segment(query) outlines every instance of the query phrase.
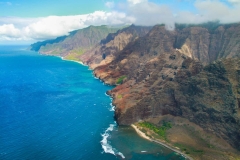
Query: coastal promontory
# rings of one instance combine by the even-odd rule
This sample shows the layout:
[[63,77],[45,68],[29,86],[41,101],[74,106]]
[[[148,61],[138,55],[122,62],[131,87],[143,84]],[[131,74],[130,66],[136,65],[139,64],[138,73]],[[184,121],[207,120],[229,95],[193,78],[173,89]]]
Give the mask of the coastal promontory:
[[[107,84],[116,85],[116,87],[107,93],[113,97],[113,104],[116,106],[115,111],[115,118],[119,125],[128,125],[135,124],[153,139],[159,140],[165,143],[177,148],[191,157],[195,159],[240,159],[240,149],[240,48],[240,23],[230,24],[208,23],[199,25],[183,25],[177,24],[175,30],[169,30],[163,25],[158,25],[151,27],[144,27],[131,25],[114,32],[113,30],[106,32],[100,36],[96,36],[99,34],[91,34],[94,42],[88,39],[89,44],[83,45],[86,39],[71,40],[72,33],[67,37],[56,39],[57,41],[48,41],[39,43],[32,45],[32,49],[47,54],[58,55],[80,61],[92,68],[95,75]],[[159,129],[154,131],[154,126]],[[80,43],[83,47],[79,49]]]

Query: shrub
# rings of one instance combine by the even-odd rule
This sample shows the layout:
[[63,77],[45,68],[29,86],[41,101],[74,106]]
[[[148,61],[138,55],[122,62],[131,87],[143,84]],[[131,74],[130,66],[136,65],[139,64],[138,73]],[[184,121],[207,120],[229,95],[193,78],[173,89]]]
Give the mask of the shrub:
[[124,75],[118,78],[116,83],[118,84],[122,84],[123,80],[128,76]]
[[118,95],[117,98],[120,99],[122,98],[122,95]]
[[165,139],[166,141],[166,130],[171,128],[172,126],[173,125],[169,122],[167,122],[163,121],[163,125],[160,127],[158,127],[151,123],[147,122],[142,122],[138,124],[142,127],[145,127],[151,130],[157,134],[161,137]]

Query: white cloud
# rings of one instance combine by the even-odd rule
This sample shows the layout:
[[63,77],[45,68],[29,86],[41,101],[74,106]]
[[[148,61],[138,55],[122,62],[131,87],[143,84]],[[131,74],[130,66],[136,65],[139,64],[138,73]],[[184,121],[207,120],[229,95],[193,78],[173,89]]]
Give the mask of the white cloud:
[[40,18],[32,19],[27,18],[5,17],[0,17],[0,41],[7,40],[42,40],[54,38],[59,36],[66,35],[71,31],[89,26],[90,25],[104,25],[102,24],[111,25],[121,25],[130,24],[134,22],[132,18],[124,13],[116,12],[109,12],[97,11],[90,14],[70,16],[52,16]]
[[133,4],[133,5],[145,2],[148,2],[148,0],[127,0],[129,4]]
[[14,38],[21,36],[21,33],[19,29],[15,28],[16,27],[12,24],[5,24],[1,26],[0,27],[0,35],[5,37]]
[[228,0],[229,2],[234,3],[234,6],[228,6],[225,2],[218,0],[192,0],[193,3],[197,12],[191,12],[187,10],[173,10],[168,6],[160,4],[153,3],[146,0],[128,0],[128,5],[126,10],[127,16],[131,16],[135,20],[134,23],[141,25],[148,25],[161,24],[163,23],[170,27],[170,29],[173,28],[175,23],[186,23],[197,24],[210,21],[214,21],[218,20],[222,23],[227,23],[240,22],[240,8],[240,0]]
[[115,4],[112,0],[111,2],[109,1],[105,3],[105,7],[106,6],[109,8],[114,8]]
[[84,27],[84,24],[82,23],[82,19],[84,19],[84,16],[60,16],[62,17],[56,16],[48,16],[50,17],[43,18],[38,21],[34,23],[32,23],[22,29],[22,30],[25,34],[25,35],[34,39],[43,39],[56,37],[61,35],[65,35],[69,32],[76,29]]
[[227,1],[233,4],[237,4],[240,3],[240,0],[229,0]]
[[148,26],[157,24],[162,23],[166,23],[164,24],[170,25],[174,24],[174,18],[171,10],[168,6],[162,5],[157,5],[157,4],[142,0],[141,3],[138,3],[134,5],[129,5],[127,9],[127,14],[135,19],[135,21],[134,23],[138,25],[148,25]]
[[198,9],[199,13],[203,18],[203,21],[207,21],[218,20],[222,23],[228,23],[239,22],[240,20],[240,16],[237,15],[240,15],[240,5],[235,5],[234,7],[230,7],[228,6],[224,3],[220,1],[210,1],[204,0],[206,1],[197,1],[195,4],[196,8]]
[[[230,6],[223,1],[217,0],[193,0],[196,12],[191,12],[187,10],[173,10],[167,5],[156,4],[148,1],[149,0],[127,0],[126,3],[115,4],[111,1],[109,1],[104,4],[113,10],[109,12],[97,11],[90,14],[69,16],[53,16],[38,18],[28,18],[6,17],[0,17],[0,41],[15,40],[43,40],[57,37],[58,36],[67,35],[71,31],[89,26],[90,25],[121,25],[133,23],[137,25],[150,25],[161,24],[163,23],[167,25],[169,29],[174,29],[174,24],[177,23],[196,23],[194,24],[217,20],[223,23],[240,22],[240,4],[240,0],[226,0],[234,5]],[[121,12],[116,10],[118,7]]]

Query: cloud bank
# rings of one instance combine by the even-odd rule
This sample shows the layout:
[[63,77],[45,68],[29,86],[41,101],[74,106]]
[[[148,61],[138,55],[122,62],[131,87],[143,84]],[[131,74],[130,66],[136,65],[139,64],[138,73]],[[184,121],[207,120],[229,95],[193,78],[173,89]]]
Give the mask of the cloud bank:
[[83,15],[63,16],[52,16],[36,18],[1,17],[0,18],[0,42],[13,41],[36,41],[54,38],[59,36],[66,35],[71,31],[89,26],[90,25],[122,25],[126,24],[147,25],[147,26],[165,23],[169,29],[174,29],[174,23],[187,23],[196,24],[205,22],[218,20],[222,23],[227,23],[240,22],[240,0],[227,0],[223,1],[217,0],[193,0],[192,4],[196,12],[191,12],[187,9],[174,9],[167,5],[153,3],[147,0],[128,0],[124,2],[115,3],[111,1],[104,3],[111,11],[96,11],[93,13]]
[[129,24],[134,21],[124,13],[116,12],[109,12],[97,11],[90,14],[70,16],[51,16],[33,19],[23,18],[10,17],[6,17],[0,18],[0,41],[10,41],[25,40],[29,41],[34,40],[42,40],[54,38],[59,36],[66,35],[71,31],[89,26],[90,25],[104,25],[102,24],[112,25]]

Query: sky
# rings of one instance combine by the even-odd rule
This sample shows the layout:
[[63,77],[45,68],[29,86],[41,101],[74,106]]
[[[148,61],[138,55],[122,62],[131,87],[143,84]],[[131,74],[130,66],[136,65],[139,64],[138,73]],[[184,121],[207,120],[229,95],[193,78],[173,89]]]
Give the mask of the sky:
[[55,38],[59,36],[66,35],[71,31],[87,27],[90,25],[110,25],[110,26],[131,24],[149,26],[159,24],[165,24],[167,28],[173,30],[176,23],[186,23],[197,24],[212,21],[219,21],[222,23],[231,23],[240,22],[240,0],[43,0],[39,1],[27,0],[0,0],[0,44],[27,44],[48,39]]

